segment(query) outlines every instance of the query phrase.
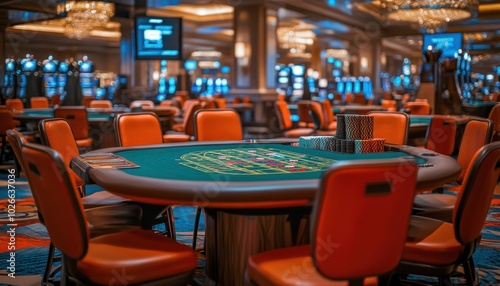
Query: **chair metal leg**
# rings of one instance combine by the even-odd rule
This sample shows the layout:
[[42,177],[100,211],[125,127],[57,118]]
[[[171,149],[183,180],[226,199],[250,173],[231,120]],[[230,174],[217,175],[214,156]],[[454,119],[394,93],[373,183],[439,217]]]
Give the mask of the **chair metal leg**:
[[472,257],[469,258],[462,263],[464,271],[466,281],[467,285],[474,285],[474,283],[476,279],[474,262]]
[[43,277],[43,283],[47,283],[49,280],[50,275],[52,267],[53,261],[54,263],[54,258],[55,248],[51,242],[49,246],[49,248],[46,266]]
[[201,208],[199,207],[197,207],[197,211],[196,212],[194,228],[193,232],[192,247],[195,251],[196,249],[196,245],[198,232],[199,222],[201,215]]
[[173,209],[170,205],[165,211],[163,215],[164,216],[165,224],[166,229],[168,232],[169,237],[173,239],[173,240],[177,240],[176,239],[175,220],[174,219]]

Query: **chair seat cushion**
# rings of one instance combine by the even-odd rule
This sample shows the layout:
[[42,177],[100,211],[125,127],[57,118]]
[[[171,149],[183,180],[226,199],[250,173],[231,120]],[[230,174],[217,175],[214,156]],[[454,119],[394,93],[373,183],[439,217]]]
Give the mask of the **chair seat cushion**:
[[184,134],[166,134],[164,135],[163,136],[163,142],[166,143],[181,142],[185,142],[190,141],[190,135]]
[[455,238],[453,224],[446,222],[429,218],[417,216],[412,216],[408,233],[407,239],[401,260],[435,265],[448,265],[457,261],[465,248]]
[[79,148],[87,148],[91,146],[92,144],[92,138],[85,138],[83,139],[77,139],[75,140],[76,144]]
[[[299,285],[303,286],[322,285],[348,285],[348,281],[334,281],[323,276],[318,272],[313,264],[311,256],[312,251],[309,245],[277,249],[257,254],[250,257],[247,269],[248,278],[253,282],[259,285]],[[364,280],[364,285],[377,285],[377,277],[370,277]]]
[[128,285],[134,285],[193,271],[197,263],[197,257],[195,252],[186,245],[182,245],[167,237],[156,234],[151,231],[141,230],[131,230],[123,232],[96,237],[90,240],[87,255],[81,260],[77,262],[77,267],[78,271],[87,277],[91,282],[102,285],[112,285],[123,283],[123,281],[117,281],[118,277],[125,279]]
[[291,129],[284,132],[284,136],[288,138],[298,138],[302,136],[308,136],[314,133],[314,129],[308,128],[298,128],[296,129]]
[[184,123],[175,123],[177,124],[173,124],[171,128],[173,130],[179,132],[183,132],[184,130]]

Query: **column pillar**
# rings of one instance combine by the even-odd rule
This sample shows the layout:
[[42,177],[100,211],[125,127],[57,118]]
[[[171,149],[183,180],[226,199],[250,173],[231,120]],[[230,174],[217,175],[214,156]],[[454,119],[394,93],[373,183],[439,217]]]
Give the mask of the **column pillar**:
[[269,122],[272,115],[269,110],[273,108],[272,103],[277,98],[276,87],[276,71],[275,71],[277,48],[276,30],[278,24],[277,7],[263,0],[249,0],[247,1],[242,1],[234,7],[233,25],[234,31],[234,82],[233,87],[230,92],[230,97],[240,97],[249,96],[254,104],[254,120],[257,124],[262,125]]

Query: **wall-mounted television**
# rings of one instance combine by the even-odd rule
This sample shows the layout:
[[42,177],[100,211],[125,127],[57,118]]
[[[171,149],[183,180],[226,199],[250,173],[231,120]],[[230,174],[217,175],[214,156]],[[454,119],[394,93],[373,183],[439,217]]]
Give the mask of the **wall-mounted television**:
[[136,49],[136,59],[141,60],[182,60],[182,18],[153,17],[147,16],[136,16],[135,21]]
[[462,49],[463,39],[463,33],[442,33],[440,34],[423,34],[423,40],[422,51],[424,52],[430,49],[433,50],[442,50],[442,58],[447,58],[454,57],[455,53],[457,53],[459,49]]

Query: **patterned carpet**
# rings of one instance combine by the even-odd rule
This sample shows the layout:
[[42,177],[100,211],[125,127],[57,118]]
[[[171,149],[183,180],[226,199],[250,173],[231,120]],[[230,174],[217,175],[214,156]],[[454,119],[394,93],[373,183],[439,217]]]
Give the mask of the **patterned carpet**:
[[[47,231],[37,220],[35,213],[36,209],[32,200],[30,191],[25,179],[21,178],[16,180],[16,221],[18,225],[16,229],[16,248],[15,255],[16,259],[15,280],[7,276],[8,272],[7,267],[10,252],[8,249],[9,237],[7,232],[10,227],[6,225],[7,207],[7,173],[0,168],[0,285],[19,285],[23,286],[40,285],[41,275],[44,269],[49,241]],[[475,262],[481,279],[480,285],[499,285],[500,281],[500,195],[495,195],[483,232],[483,236],[480,246],[474,255]],[[196,207],[174,207],[174,214],[178,241],[190,245],[192,240],[192,232]],[[408,285],[434,285],[436,280],[429,278],[411,276],[402,283]],[[195,277],[190,285],[204,285],[204,259],[200,253],[199,263]],[[204,226],[202,220],[200,228],[200,239],[198,239],[198,246],[200,250],[203,244]],[[459,277],[453,279],[453,285],[465,285],[464,280]],[[87,191],[91,193],[98,188],[88,187]]]

